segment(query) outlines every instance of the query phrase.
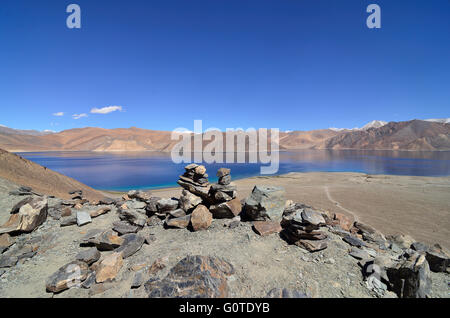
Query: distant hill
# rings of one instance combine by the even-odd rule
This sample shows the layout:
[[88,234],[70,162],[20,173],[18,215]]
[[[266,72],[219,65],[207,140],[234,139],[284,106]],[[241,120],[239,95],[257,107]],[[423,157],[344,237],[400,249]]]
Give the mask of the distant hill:
[[348,132],[325,140],[315,148],[326,149],[363,149],[386,150],[450,150],[450,125],[441,123],[418,120],[403,122],[391,122],[379,128],[370,128],[366,130],[360,130]]
[[46,168],[19,156],[0,149],[0,178],[5,179],[22,186],[29,186],[37,193],[56,196],[65,199],[69,199],[72,197],[67,193],[74,190],[83,190],[83,196],[90,200],[98,200],[104,197],[104,195],[97,191],[71,178]]
[[44,130],[45,131],[29,130],[22,130],[10,128],[2,125],[0,125],[0,134],[7,134],[12,135],[10,134],[23,135],[27,135],[38,136],[47,135],[55,132],[52,131]]
[[[361,128],[355,129],[325,129],[309,131],[298,131],[280,132],[279,148],[287,150],[302,149],[338,149],[429,150],[450,150],[450,124],[438,121],[411,120],[411,121],[386,123],[381,121],[373,121]],[[141,129],[134,127],[130,128],[108,129],[88,127],[66,130],[61,132],[44,135],[32,135],[0,133],[0,147],[13,152],[42,151],[96,151],[100,152],[111,151],[170,151],[178,141],[171,140],[171,132]],[[204,140],[204,145],[210,143]]]

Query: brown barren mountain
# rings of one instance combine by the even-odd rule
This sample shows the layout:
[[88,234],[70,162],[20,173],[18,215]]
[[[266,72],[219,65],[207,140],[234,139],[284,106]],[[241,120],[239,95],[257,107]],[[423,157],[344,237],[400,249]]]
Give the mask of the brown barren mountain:
[[441,123],[423,121],[419,120],[413,120],[405,122],[391,122],[382,127],[348,132],[325,140],[316,148],[329,149],[354,149],[377,150],[408,150],[412,151],[427,150],[450,150],[450,125]]
[[31,187],[33,191],[42,194],[56,196],[65,199],[70,199],[71,197],[68,192],[76,190],[83,190],[83,196],[89,200],[98,200],[104,198],[104,195],[97,191],[73,179],[39,165],[19,156],[0,149],[0,178],[8,180],[18,185]]
[[[384,126],[365,130],[342,130],[338,131],[330,129],[307,131],[280,132],[280,139],[279,146],[281,150],[310,149],[354,149],[377,150],[450,150],[450,124],[417,120],[402,122],[391,122]],[[171,132],[132,128],[107,129],[89,127],[67,130],[57,133],[39,136],[0,133],[0,147],[9,151],[16,152],[43,151],[170,151],[178,141],[171,139]],[[211,141],[203,141],[204,146]],[[248,143],[246,139],[246,150]]]

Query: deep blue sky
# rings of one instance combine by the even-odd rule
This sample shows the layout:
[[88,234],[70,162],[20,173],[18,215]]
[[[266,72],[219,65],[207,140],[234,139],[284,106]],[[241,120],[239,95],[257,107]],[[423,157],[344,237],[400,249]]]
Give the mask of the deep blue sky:
[[[405,0],[386,1],[260,0],[131,0],[127,1],[93,0],[50,1],[40,0],[1,0],[0,8],[0,124],[19,129],[59,130],[88,126],[110,128],[135,126],[148,129],[171,130],[177,127],[193,128],[193,119],[202,119],[204,127],[231,128],[259,127],[302,130],[332,127],[356,127],[374,119],[390,121],[450,117],[450,0],[419,1]],[[382,29],[371,30],[366,27],[366,6],[371,3],[380,4],[382,11]],[[79,4],[82,11],[82,28],[78,30],[66,28],[66,6],[71,3]],[[124,110],[103,115],[90,113],[91,108],[120,105]],[[87,113],[88,117],[73,119],[72,114]],[[65,112],[63,117],[52,116],[57,112]]]

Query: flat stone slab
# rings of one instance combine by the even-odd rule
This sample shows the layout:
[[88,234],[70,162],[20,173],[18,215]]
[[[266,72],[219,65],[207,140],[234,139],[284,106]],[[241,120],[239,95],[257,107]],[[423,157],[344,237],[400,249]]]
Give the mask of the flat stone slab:
[[78,211],[76,215],[77,220],[77,224],[78,226],[82,226],[84,225],[92,222],[92,219],[89,213],[85,211]]

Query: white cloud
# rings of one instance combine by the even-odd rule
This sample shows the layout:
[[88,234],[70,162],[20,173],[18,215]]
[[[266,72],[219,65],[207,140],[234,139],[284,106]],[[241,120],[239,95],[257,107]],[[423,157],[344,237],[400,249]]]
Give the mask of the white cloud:
[[72,115],[73,119],[79,119],[84,117],[88,117],[89,116],[85,113],[81,113],[83,114],[74,114]]
[[122,111],[122,106],[106,106],[108,107],[99,108],[95,108],[91,109],[90,113],[103,114],[107,114],[116,111]]
[[0,127],[7,127],[7,126],[0,124]]
[[57,112],[52,114],[54,115],[52,116],[56,116],[59,117],[64,116],[64,112]]

